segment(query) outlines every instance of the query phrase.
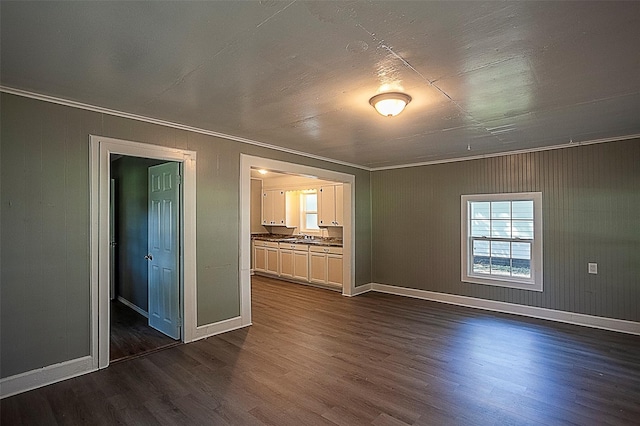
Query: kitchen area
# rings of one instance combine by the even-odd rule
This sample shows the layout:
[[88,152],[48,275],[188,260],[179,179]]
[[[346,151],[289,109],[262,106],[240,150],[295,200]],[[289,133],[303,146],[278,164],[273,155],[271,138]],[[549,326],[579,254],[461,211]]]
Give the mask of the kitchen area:
[[344,283],[343,242],[344,209],[343,204],[343,183],[261,169],[251,169],[251,265],[252,273],[295,283],[317,286],[342,292]]

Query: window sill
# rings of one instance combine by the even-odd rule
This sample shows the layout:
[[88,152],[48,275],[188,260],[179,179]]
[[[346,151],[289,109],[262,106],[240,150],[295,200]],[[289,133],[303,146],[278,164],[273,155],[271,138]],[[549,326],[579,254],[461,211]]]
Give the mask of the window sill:
[[487,278],[475,276],[466,276],[462,277],[461,281],[465,283],[478,284],[511,288],[525,290],[542,292],[543,288],[542,283],[528,282],[523,282],[515,281],[511,279],[507,278],[503,279],[497,277]]

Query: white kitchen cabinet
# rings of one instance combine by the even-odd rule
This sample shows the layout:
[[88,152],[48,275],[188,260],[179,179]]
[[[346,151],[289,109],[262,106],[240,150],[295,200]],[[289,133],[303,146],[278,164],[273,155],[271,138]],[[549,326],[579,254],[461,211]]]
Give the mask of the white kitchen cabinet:
[[286,278],[305,281],[308,281],[308,245],[303,244],[279,243],[280,255],[280,276]]
[[327,285],[338,286],[342,287],[343,281],[343,256],[342,247],[312,246],[309,249],[309,282]]
[[266,259],[265,272],[271,274],[276,275],[280,275],[279,254],[279,246],[277,242],[271,242],[267,241],[265,244],[265,257]]
[[318,221],[319,226],[323,227],[332,226],[343,226],[343,184],[337,184],[335,185],[321,186],[319,190]]
[[262,204],[262,224],[265,226],[286,226],[286,200],[285,191],[275,189],[277,190],[267,190],[263,191]]
[[253,270],[256,272],[266,272],[266,252],[265,241],[255,240],[253,242]]
[[306,247],[307,251],[303,251],[299,250],[294,251],[294,273],[293,278],[297,280],[301,280],[307,282],[309,281],[309,267],[308,262],[309,256],[308,247]]
[[275,226],[293,228],[298,226],[298,220],[299,213],[297,207],[295,194],[291,191],[287,191],[276,189],[262,191],[262,226]]
[[342,287],[343,283],[343,254],[338,254],[328,253],[327,256],[327,284],[334,286]]

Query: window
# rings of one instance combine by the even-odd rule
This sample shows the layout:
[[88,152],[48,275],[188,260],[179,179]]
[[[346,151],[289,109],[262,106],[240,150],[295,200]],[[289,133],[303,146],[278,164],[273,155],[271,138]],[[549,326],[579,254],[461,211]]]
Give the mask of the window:
[[320,229],[318,225],[317,192],[316,190],[306,190],[301,193],[301,231],[304,232],[319,233]]
[[462,226],[462,281],[467,282],[542,291],[542,194],[538,192],[523,193],[477,195],[462,195],[461,200]]

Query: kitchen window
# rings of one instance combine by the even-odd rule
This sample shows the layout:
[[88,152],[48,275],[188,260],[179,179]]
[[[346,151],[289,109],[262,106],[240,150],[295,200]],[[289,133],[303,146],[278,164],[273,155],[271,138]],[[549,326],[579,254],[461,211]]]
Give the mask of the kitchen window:
[[320,229],[318,225],[318,198],[316,190],[304,190],[301,195],[301,224],[300,228],[302,233],[309,233],[316,234],[320,233]]
[[461,259],[462,281],[466,282],[531,290],[542,291],[542,193],[538,192],[519,193],[472,195],[462,195],[461,202],[462,230],[462,252]]

